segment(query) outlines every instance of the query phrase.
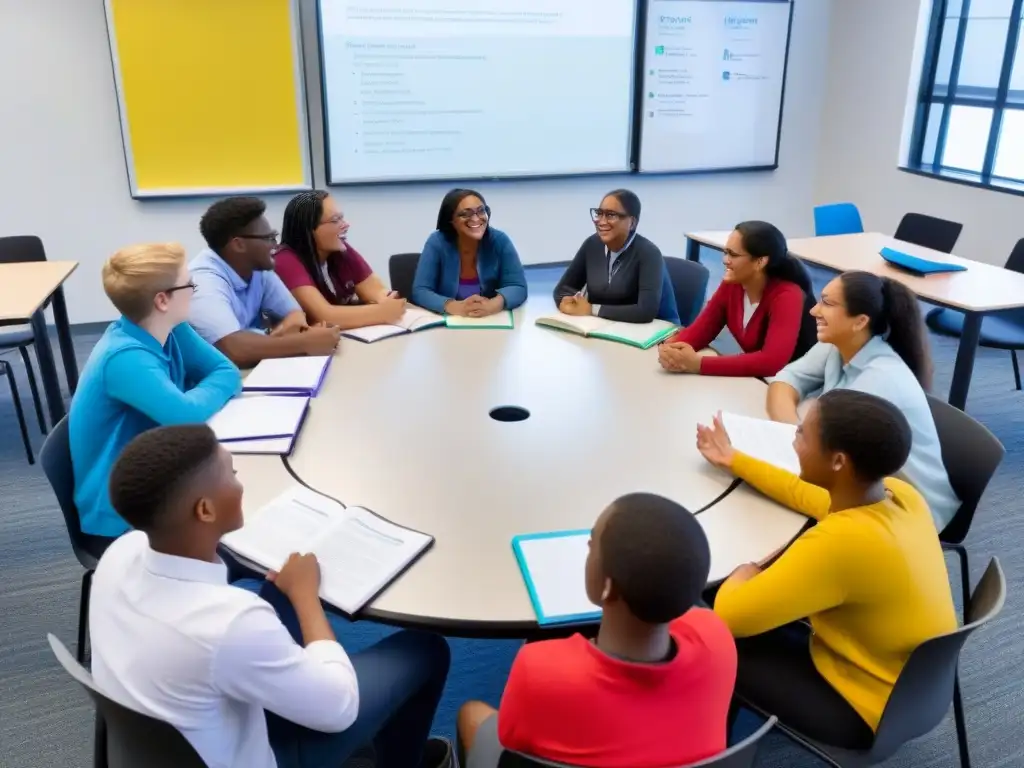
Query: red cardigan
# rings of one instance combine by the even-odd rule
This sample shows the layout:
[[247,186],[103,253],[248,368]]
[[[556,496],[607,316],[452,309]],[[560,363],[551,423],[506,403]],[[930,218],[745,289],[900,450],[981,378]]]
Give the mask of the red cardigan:
[[724,327],[728,328],[743,350],[743,354],[702,357],[700,373],[706,375],[768,377],[775,376],[791,359],[796,349],[804,312],[804,293],[800,287],[790,281],[771,279],[767,283],[762,297],[745,329],[743,325],[744,289],[740,284],[722,283],[692,325],[673,336],[667,341],[688,343],[696,350],[704,349],[715,339]]

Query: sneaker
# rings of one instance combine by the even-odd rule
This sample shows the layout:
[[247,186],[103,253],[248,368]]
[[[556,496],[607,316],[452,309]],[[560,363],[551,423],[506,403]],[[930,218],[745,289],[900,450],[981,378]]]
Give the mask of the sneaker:
[[452,743],[443,737],[430,737],[425,746],[421,762],[421,768],[458,768],[458,763]]
[[371,743],[360,748],[345,761],[341,768],[376,768],[376,753],[373,744]]

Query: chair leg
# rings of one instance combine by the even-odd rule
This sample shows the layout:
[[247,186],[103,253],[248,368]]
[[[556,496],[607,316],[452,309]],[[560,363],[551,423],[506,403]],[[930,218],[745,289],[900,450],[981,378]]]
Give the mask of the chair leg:
[[1022,389],[1018,358],[1017,357],[1017,350],[1011,350],[1011,358],[1016,389],[1019,391]]
[[87,654],[89,607],[93,570],[85,571],[82,581],[79,612],[77,645],[76,650],[76,659],[79,663],[84,665]]
[[29,464],[33,465],[35,461],[24,415],[16,382],[14,375],[13,369],[6,361],[2,361],[2,369],[7,377],[22,437],[25,450]]
[[38,421],[42,434],[46,435],[48,432],[37,382],[29,353],[27,347],[21,347],[20,352],[24,363]]
[[108,768],[107,729],[98,707],[95,714],[94,741],[94,749],[93,768]]
[[961,768],[971,768],[971,766],[965,721],[959,678],[959,672],[957,671],[954,682],[953,702],[954,706],[954,714]]
[[954,549],[958,557],[961,574],[962,600],[962,608],[964,623],[968,623],[968,608],[971,599],[970,574],[967,550],[962,544],[957,544]]

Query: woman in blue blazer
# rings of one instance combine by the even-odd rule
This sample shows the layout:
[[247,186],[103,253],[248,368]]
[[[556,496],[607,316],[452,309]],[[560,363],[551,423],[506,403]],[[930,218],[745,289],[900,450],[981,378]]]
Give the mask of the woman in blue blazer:
[[500,311],[519,307],[527,299],[527,286],[523,268],[513,243],[506,234],[489,226],[490,209],[478,192],[466,189],[454,189],[445,195],[440,207],[436,228],[425,243],[416,269],[411,298],[412,303],[432,311],[472,317],[483,317]]

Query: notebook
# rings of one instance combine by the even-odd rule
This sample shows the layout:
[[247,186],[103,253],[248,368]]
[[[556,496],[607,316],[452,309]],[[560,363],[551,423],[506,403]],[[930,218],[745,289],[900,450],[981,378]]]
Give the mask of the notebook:
[[243,383],[243,391],[314,396],[318,393],[322,385],[333,356],[305,356],[261,360],[246,377]]
[[587,599],[585,584],[585,569],[590,533],[589,529],[518,535],[512,539],[512,546],[540,625],[586,623],[600,620],[601,610]]
[[234,398],[207,422],[221,442],[233,453],[290,453],[309,407],[310,397],[271,395],[252,395]]
[[392,523],[364,508],[350,507],[296,484],[265,506],[248,520],[242,528],[223,537],[222,542],[233,552],[267,569],[279,569],[293,552],[316,554],[321,570],[320,598],[348,614],[355,614],[385,589],[433,543],[433,537]]
[[394,324],[381,324],[343,331],[341,335],[368,343],[398,335],[402,335],[433,327],[444,325],[446,321],[444,317],[420,308],[408,306],[402,317]]
[[514,329],[514,318],[511,310],[503,310],[490,316],[477,318],[454,315],[446,315],[444,319],[445,325],[449,328],[498,329]]
[[623,343],[642,349],[647,349],[665,340],[675,332],[678,326],[663,320],[655,320],[648,323],[628,323],[611,321],[594,316],[576,316],[559,313],[538,318],[536,324],[584,336]]
[[966,271],[966,267],[960,264],[927,260],[886,247],[881,249],[880,254],[887,263],[919,276],[935,274]]
[[800,474],[800,465],[793,444],[797,426],[788,424],[723,412],[722,420],[734,449],[751,457],[776,466],[796,475]]

